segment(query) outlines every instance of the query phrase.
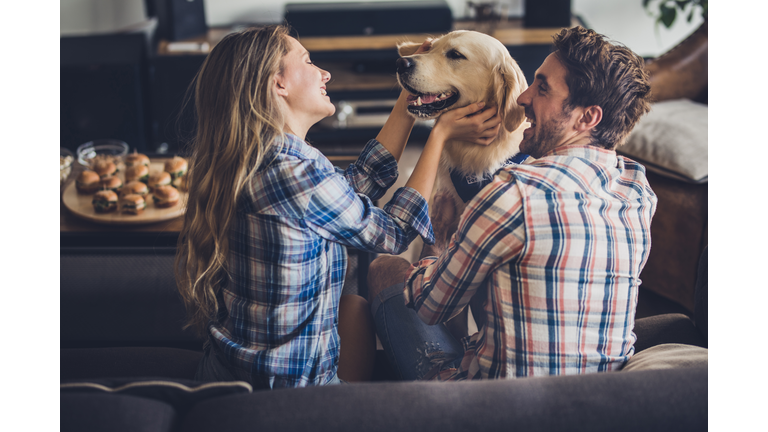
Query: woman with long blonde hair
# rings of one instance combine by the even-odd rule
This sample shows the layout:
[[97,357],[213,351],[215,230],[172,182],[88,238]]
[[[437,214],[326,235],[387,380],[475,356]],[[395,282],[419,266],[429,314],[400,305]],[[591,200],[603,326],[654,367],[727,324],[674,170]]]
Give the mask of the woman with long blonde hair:
[[333,167],[328,159],[304,141],[307,131],[314,124],[335,112],[325,89],[331,74],[311,64],[309,54],[285,27],[280,25],[249,29],[226,36],[208,55],[195,80],[196,135],[191,147],[188,201],[176,259],[177,283],[190,317],[189,324],[207,339],[196,378],[207,381],[245,380],[259,388],[294,387],[370,379],[375,351],[375,337],[367,301],[358,296],[340,296],[347,264],[346,247],[391,254],[401,254],[418,234],[428,243],[434,241],[425,200],[431,193],[440,152],[446,139],[470,137],[479,144],[487,144],[497,134],[499,121],[493,110],[474,105],[448,112],[435,124],[412,176],[382,210],[371,203],[382,196],[397,178],[397,164],[415,121],[406,112],[406,93],[402,94],[377,139],[369,141],[358,160],[345,171]]

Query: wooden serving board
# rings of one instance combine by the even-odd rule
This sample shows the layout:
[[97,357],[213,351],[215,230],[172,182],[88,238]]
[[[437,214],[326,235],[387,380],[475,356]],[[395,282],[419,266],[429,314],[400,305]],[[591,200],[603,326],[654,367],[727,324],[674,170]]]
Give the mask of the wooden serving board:
[[[136,225],[147,224],[164,221],[176,218],[184,214],[188,193],[179,191],[179,203],[172,207],[166,208],[159,208],[154,205],[151,192],[144,196],[146,204],[144,211],[140,214],[136,215],[121,212],[120,209],[106,213],[97,213],[92,204],[93,194],[82,194],[77,191],[74,180],[65,189],[62,196],[63,204],[77,217],[96,223],[116,225]],[[150,175],[163,171],[164,163],[150,162]],[[125,184],[123,166],[117,174]]]

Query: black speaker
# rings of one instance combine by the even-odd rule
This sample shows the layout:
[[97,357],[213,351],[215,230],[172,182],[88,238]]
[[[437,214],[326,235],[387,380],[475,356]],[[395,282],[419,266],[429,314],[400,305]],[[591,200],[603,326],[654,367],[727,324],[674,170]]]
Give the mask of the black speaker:
[[524,27],[531,28],[565,27],[567,28],[571,27],[572,18],[571,11],[571,0],[525,0],[524,7]]
[[421,33],[443,34],[451,31],[453,23],[451,10],[444,0],[415,0],[413,1],[310,3],[288,3],[285,7],[284,18],[299,36],[340,36]]
[[96,139],[118,139],[126,142],[132,148],[143,152],[149,139],[147,100],[148,96],[147,45],[146,35],[140,33],[60,38],[60,145],[73,151],[81,144]]
[[164,55],[156,56],[150,60],[154,72],[151,86],[152,116],[152,146],[157,149],[167,146],[167,152],[181,155],[187,152],[187,144],[194,135],[196,125],[195,116],[195,109],[194,88],[189,95],[188,90],[207,55],[194,55]]
[[154,8],[147,7],[148,14],[156,14],[158,21],[158,37],[165,40],[174,41],[186,39],[204,35],[208,29],[206,22],[204,4],[204,0],[154,0]]

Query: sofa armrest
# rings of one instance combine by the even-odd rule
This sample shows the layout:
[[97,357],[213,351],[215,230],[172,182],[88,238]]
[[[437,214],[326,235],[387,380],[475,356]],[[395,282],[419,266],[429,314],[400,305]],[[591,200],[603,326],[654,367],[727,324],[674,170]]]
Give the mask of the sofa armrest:
[[708,24],[706,20],[700,27],[680,43],[669,51],[658,57],[647,62],[647,68],[650,76],[653,101],[657,101],[686,98],[704,103],[708,102]]
[[637,336],[637,340],[634,345],[636,353],[656,345],[672,343],[691,345],[707,348],[707,341],[697,328],[691,318],[683,314],[675,313],[670,314],[656,315],[635,320],[634,332]]

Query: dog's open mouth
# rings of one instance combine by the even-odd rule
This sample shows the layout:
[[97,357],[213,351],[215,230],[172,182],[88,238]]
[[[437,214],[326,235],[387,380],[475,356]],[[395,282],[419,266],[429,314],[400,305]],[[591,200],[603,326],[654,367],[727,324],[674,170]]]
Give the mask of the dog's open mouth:
[[438,94],[422,94],[413,92],[409,89],[407,89],[410,93],[407,98],[409,112],[419,117],[424,118],[432,117],[451,106],[458,101],[459,97],[458,92],[452,91],[448,91]]

